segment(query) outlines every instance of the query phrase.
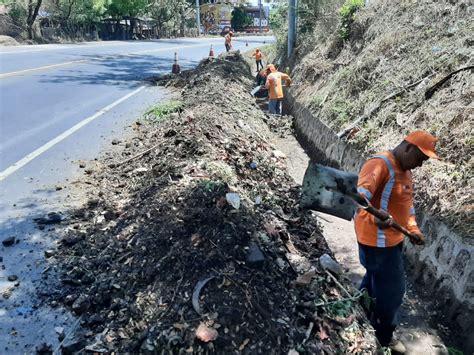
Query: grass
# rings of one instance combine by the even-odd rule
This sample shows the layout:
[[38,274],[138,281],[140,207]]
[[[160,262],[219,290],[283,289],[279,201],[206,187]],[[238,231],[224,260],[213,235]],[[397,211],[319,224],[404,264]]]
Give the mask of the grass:
[[155,105],[154,105],[147,110],[144,115],[144,118],[151,121],[159,122],[163,120],[168,116],[173,113],[177,112],[181,112],[183,106],[183,102],[179,101],[169,101]]

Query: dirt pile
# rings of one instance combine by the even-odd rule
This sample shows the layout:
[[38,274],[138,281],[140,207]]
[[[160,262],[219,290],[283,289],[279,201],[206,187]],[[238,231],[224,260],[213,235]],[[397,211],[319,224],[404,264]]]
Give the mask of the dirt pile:
[[[237,53],[211,62],[205,61],[195,70],[168,84],[177,87],[183,86],[181,111],[169,115],[160,121],[137,125],[137,135],[130,142],[114,142],[123,145],[122,156],[110,156],[96,163],[96,168],[87,171],[84,183],[90,186],[90,200],[83,208],[71,212],[70,223],[59,250],[63,270],[56,298],[78,314],[84,329],[66,338],[62,346],[69,351],[124,352],[162,353],[167,350],[176,353],[289,353],[372,353],[376,342],[356,300],[360,295],[319,265],[318,258],[324,254],[331,254],[312,213],[298,210],[299,188],[285,172],[284,155],[266,142],[270,132],[264,122],[266,118],[250,97],[251,79],[247,78],[249,69]],[[345,289],[356,296],[349,299]]]
[[[440,138],[439,151],[444,161],[440,163],[430,163],[415,172],[415,180],[418,206],[445,221],[461,234],[472,240],[474,224],[465,222],[473,220],[473,177],[474,149],[472,133],[474,118],[472,105],[474,94],[472,61],[474,21],[474,8],[471,2],[404,1],[396,2],[370,0],[355,15],[347,41],[343,42],[336,28],[340,20],[336,11],[332,11],[333,21],[322,21],[312,36],[304,36],[295,56],[299,61],[293,65],[292,76],[298,81],[306,82],[306,86],[292,89],[299,101],[303,102],[322,120],[336,131],[340,131],[365,114],[367,119],[361,121],[349,140],[367,155],[391,148],[410,131],[417,129],[428,130]],[[460,71],[441,82],[449,73],[468,67],[472,69]]]

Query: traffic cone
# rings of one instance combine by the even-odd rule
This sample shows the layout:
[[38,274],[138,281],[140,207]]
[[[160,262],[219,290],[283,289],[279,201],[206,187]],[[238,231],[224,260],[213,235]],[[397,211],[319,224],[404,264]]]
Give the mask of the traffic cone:
[[211,44],[209,55],[210,58],[213,58],[214,56],[214,52],[213,47]]
[[174,54],[174,64],[172,66],[172,73],[175,74],[179,74],[180,72],[180,67],[178,63],[178,56],[176,51]]

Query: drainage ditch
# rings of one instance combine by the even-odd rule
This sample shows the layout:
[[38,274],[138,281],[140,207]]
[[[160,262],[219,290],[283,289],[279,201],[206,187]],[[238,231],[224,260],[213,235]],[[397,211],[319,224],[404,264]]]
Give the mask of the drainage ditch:
[[[417,209],[417,221],[422,231],[428,236],[426,245],[421,249],[405,245],[406,265],[407,273],[420,294],[429,302],[435,316],[434,323],[441,323],[440,328],[446,327],[445,336],[450,333],[448,342],[470,354],[474,352],[474,339],[471,335],[474,325],[474,247],[462,239],[436,218]],[[297,139],[308,155],[314,162],[357,173],[365,160],[358,151],[337,137],[335,133],[295,99],[291,93],[287,93],[284,105],[286,113],[294,117],[294,122]],[[443,350],[435,353],[443,353]]]

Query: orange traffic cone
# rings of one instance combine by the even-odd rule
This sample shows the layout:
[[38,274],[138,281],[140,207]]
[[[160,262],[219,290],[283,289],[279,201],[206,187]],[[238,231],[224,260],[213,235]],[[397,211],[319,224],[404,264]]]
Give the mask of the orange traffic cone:
[[176,51],[174,54],[174,64],[172,66],[172,73],[175,74],[179,74],[180,72],[180,67],[178,63],[178,56]]
[[211,44],[209,55],[210,58],[213,58],[214,56],[214,52],[213,47]]

